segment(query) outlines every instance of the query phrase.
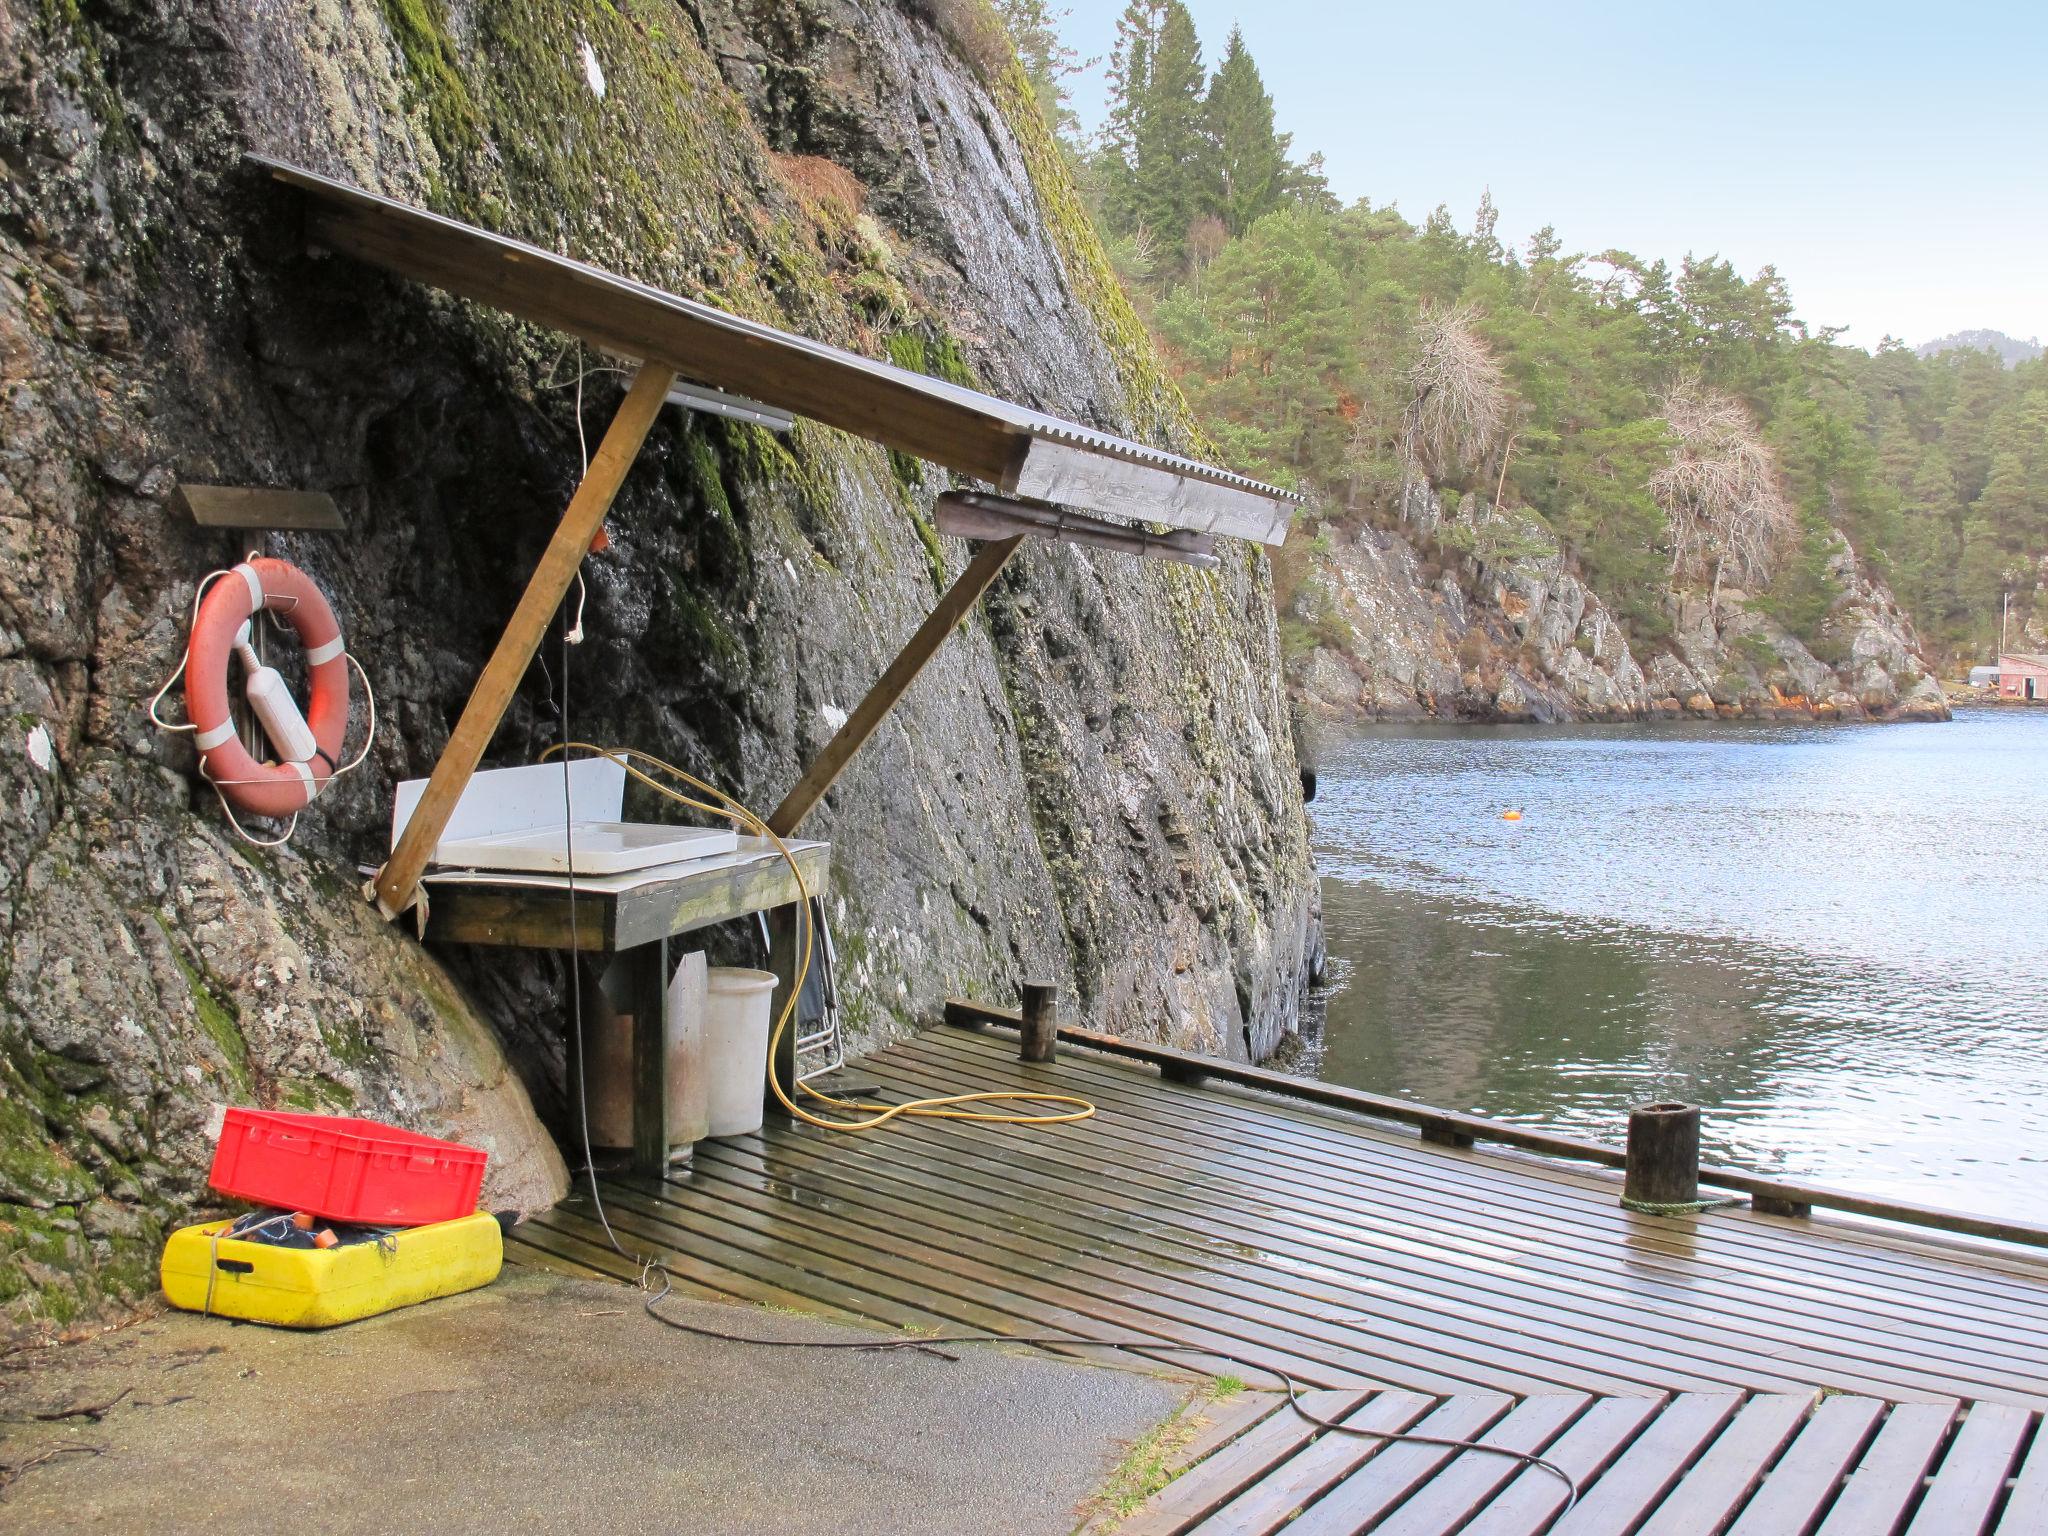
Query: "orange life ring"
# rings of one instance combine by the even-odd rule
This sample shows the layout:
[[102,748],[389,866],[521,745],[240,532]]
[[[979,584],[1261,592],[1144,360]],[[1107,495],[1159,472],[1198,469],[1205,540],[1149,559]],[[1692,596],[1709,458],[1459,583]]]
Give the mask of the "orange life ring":
[[[283,819],[308,805],[336,773],[350,715],[350,687],[345,643],[327,600],[310,578],[287,561],[254,555],[215,581],[206,593],[195,617],[186,666],[186,714],[195,729],[203,774],[233,807],[254,815]],[[312,697],[305,718],[317,746],[308,762],[259,762],[241,743],[230,711],[229,662],[241,627],[266,607],[290,622],[304,647]]]

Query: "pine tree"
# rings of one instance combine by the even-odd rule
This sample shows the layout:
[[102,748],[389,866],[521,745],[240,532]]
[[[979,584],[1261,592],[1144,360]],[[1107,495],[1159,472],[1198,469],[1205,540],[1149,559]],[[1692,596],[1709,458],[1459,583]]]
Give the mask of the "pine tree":
[[1145,72],[1132,127],[1133,147],[1130,211],[1134,223],[1150,231],[1165,262],[1177,269],[1184,259],[1186,233],[1195,219],[1216,209],[1215,162],[1204,124],[1202,97],[1205,80],[1199,41],[1191,17],[1181,0],[1164,0],[1156,39],[1143,54]]
[[1072,13],[1066,9],[1054,10],[1047,0],[996,0],[996,7],[1005,22],[1044,115],[1064,143],[1073,148],[1080,140],[1080,121],[1071,106],[1067,80],[1099,60],[1084,60],[1060,38],[1060,23]]
[[1136,205],[1136,167],[1141,124],[1148,101],[1153,59],[1163,27],[1167,0],[1130,0],[1117,22],[1117,35],[1109,64],[1107,111],[1091,176],[1098,210],[1112,237],[1128,237],[1137,234],[1139,223]]
[[1503,252],[1496,235],[1498,212],[1488,187],[1483,189],[1481,201],[1475,214],[1472,241],[1475,250],[1486,260],[1498,262]]
[[1289,137],[1275,131],[1273,102],[1237,27],[1232,29],[1221,64],[1210,81],[1204,107],[1207,131],[1214,145],[1218,214],[1231,236],[1242,236],[1256,221],[1279,206],[1287,193]]

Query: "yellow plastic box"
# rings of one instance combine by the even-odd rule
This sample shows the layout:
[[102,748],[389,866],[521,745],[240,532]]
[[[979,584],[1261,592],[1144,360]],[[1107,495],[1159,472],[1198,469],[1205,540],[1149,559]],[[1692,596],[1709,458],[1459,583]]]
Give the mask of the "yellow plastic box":
[[324,1250],[291,1248],[233,1238],[215,1238],[232,1224],[227,1220],[184,1227],[168,1240],[161,1263],[161,1285],[171,1304],[182,1309],[286,1327],[310,1329],[329,1327],[490,1284],[499,1274],[503,1260],[502,1231],[494,1215],[482,1211],[456,1220],[401,1230],[380,1241],[347,1244]]

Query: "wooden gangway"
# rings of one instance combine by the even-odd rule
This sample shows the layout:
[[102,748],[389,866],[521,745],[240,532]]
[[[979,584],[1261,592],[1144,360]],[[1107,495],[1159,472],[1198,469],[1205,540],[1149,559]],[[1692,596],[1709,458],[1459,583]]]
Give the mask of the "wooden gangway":
[[[1053,1064],[1021,1064],[1009,1039],[944,1028],[860,1061],[856,1075],[893,1099],[977,1089],[1046,1089],[1085,1095],[1100,1107],[1095,1119],[1050,1129],[911,1120],[853,1137],[785,1123],[754,1137],[700,1144],[693,1165],[663,1178],[607,1181],[605,1205],[625,1249],[663,1258],[680,1290],[910,1328],[1158,1341],[1178,1365],[1263,1386],[1260,1368],[1283,1370],[1312,1392],[1409,1394],[1433,1413],[1452,1400],[1498,1405],[1501,1424],[1540,1401],[1560,1434],[1608,1399],[1637,1399],[1637,1408],[1599,1408],[1610,1428],[1641,1410],[1611,1463],[1662,1424],[1716,1421],[1762,1446],[1761,1476],[1820,1414],[1849,1461],[1892,1424],[1938,1421],[1930,1461],[1986,1443],[1985,1462],[2004,1456],[1988,1520],[2048,1405],[2048,1263],[2032,1254],[1870,1223],[1761,1215],[1745,1207],[1677,1217],[1621,1210],[1617,1176],[1511,1150],[1436,1146],[1407,1129],[1230,1085],[1164,1082],[1154,1070],[1068,1046]],[[638,1266],[609,1247],[584,1194],[516,1229],[514,1259],[634,1279]],[[1874,1418],[1851,1436],[1835,1396],[1874,1402]],[[1674,1481],[1721,1437],[1717,1429],[1666,1470]]]

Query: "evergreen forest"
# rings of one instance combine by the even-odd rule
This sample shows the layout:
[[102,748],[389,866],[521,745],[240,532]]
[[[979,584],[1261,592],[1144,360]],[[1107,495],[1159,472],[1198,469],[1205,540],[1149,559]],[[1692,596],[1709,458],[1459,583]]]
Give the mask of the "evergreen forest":
[[1746,274],[1712,253],[1669,262],[1621,250],[1573,251],[1547,226],[1516,248],[1501,242],[1490,194],[1463,221],[1440,205],[1417,221],[1395,207],[1332,197],[1318,155],[1301,153],[1275,126],[1274,102],[1238,32],[1211,62],[1182,0],[1131,0],[1119,19],[1104,126],[1084,138],[1065,94],[1082,63],[1063,43],[1047,0],[1007,0],[1002,9],[1044,105],[1071,156],[1114,264],[1227,462],[1309,494],[1313,519],[1393,521],[1412,479],[1485,502],[1509,554],[1521,523],[1546,529],[1639,643],[1654,646],[1669,626],[1669,592],[1702,587],[1760,607],[1830,660],[1817,626],[1837,594],[1842,538],[1912,613],[1931,660],[1947,668],[1990,657],[2009,598],[2013,636],[2022,634],[2048,576],[2048,358],[2006,363],[1992,350],[1961,345],[1924,356],[1889,336],[1872,353],[1800,318],[1785,279],[1771,266]]

